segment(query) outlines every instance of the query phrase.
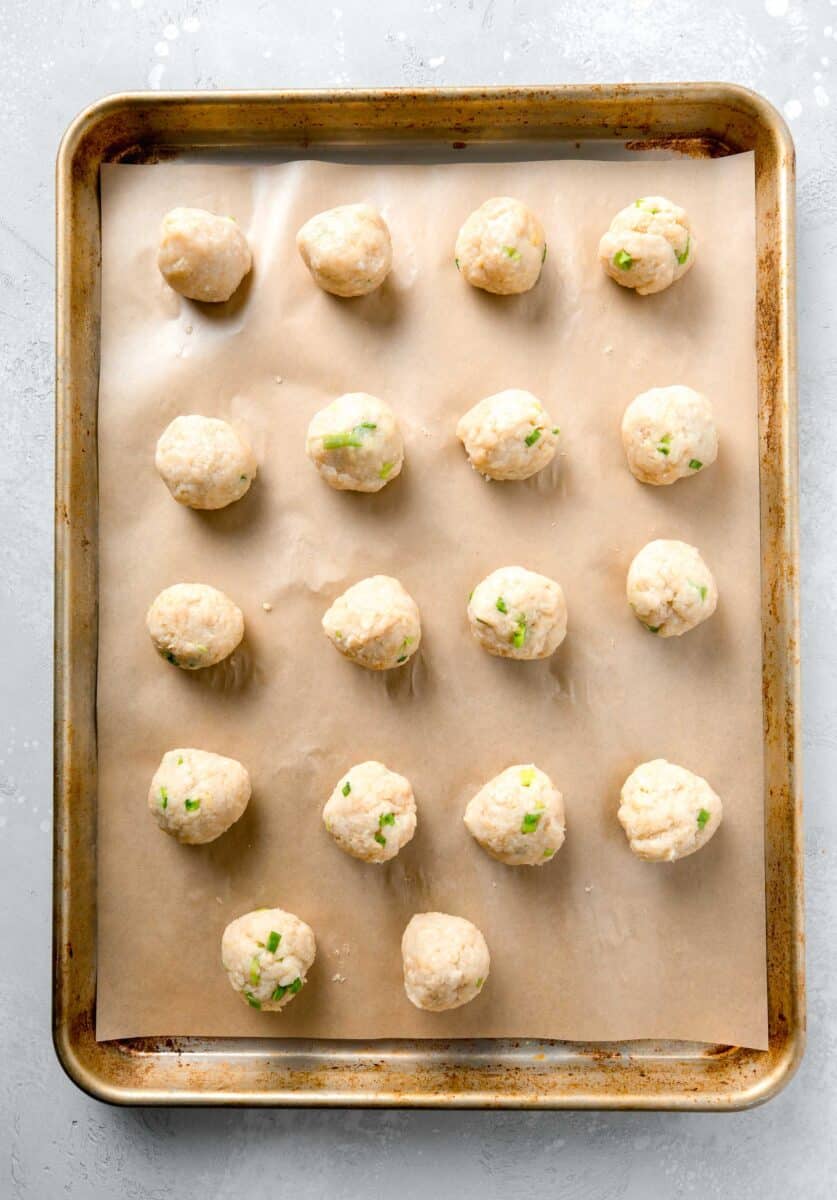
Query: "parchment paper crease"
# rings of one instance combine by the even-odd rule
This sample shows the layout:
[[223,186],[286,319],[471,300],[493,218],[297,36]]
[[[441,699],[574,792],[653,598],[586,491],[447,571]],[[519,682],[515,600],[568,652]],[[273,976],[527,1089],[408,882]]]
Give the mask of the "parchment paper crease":
[[[678,1038],[765,1047],[766,1016],[753,159],[749,155],[713,161],[427,165],[107,166],[102,170],[103,298],[100,413],[99,928],[97,1036],[250,1035],[342,1038],[532,1036],[578,1039]],[[638,761],[663,755],[705,775],[724,799],[725,823],[706,851],[672,866],[644,864],[631,856],[615,815],[621,781]],[[460,816],[471,793],[508,763],[532,760],[548,771],[565,794],[569,827],[564,849],[543,869],[512,869],[491,861],[467,836]],[[677,381],[708,392],[715,405],[721,440],[719,463],[696,479],[658,490],[635,482],[625,466],[619,429],[623,407],[640,390]],[[303,454],[310,416],[338,393],[364,389],[391,401],[405,430],[407,461],[402,477],[376,497],[331,492]],[[146,810],[147,785],[163,751],[196,745],[241,759],[251,771],[255,794],[245,818],[208,847],[181,847],[160,833]],[[233,996],[219,963],[220,934],[228,920],[256,906],[277,904],[302,916],[317,932],[319,955],[304,993],[281,1015],[256,1014]],[[153,469],[155,439],[177,413],[221,415],[247,430],[262,464],[248,498],[219,514],[197,514],[175,505]],[[569,602],[569,637],[551,661],[520,665],[490,658],[467,633],[466,596],[481,576],[502,564],[521,564],[559,579]],[[607,281],[596,262],[597,240],[615,211],[639,195],[663,193],[689,208],[698,244],[697,264],[683,282],[657,297],[639,298]],[[238,296],[219,309],[187,303],[164,285],[155,265],[159,219],[178,203],[236,215],[254,247],[255,271]],[[524,484],[487,484],[471,470],[453,433],[458,416],[480,397],[514,385],[535,391],[562,429],[559,467]],[[419,806],[419,832],[388,867],[368,866],[342,855],[321,828],[321,807],[341,772],[364,758],[378,758],[412,779]],[[491,978],[478,1001],[446,1015],[421,1014],[406,1001],[401,981],[400,936],[411,914],[431,908],[468,916],[484,931],[492,953]],[[376,571],[397,575],[421,606],[425,642],[410,669],[370,674],[341,659],[319,630],[321,613],[345,586]],[[363,199],[380,206],[392,229],[396,267],[385,288],[365,300],[339,301],[316,289],[295,250],[294,231],[316,210]],[[468,288],[452,264],[456,230],[472,208],[496,193],[519,196],[541,216],[550,246],[542,281],[525,297],[497,299]],[[716,617],[682,639],[656,640],[631,617],[623,588],[629,559],[648,540],[662,535],[697,543],[718,578],[721,598]],[[179,581],[206,581],[229,593],[245,611],[246,641],[230,663],[192,675],[165,664],[151,649],[143,615],[159,589]]]

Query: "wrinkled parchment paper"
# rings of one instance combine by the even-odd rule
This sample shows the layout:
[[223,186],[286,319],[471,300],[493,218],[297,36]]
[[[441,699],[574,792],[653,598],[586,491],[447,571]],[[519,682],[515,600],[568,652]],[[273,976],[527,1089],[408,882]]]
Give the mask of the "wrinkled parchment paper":
[[[103,293],[100,417],[99,888],[98,1038],[149,1035],[251,1035],[341,1038],[521,1036],[608,1040],[664,1037],[765,1047],[766,1025],[753,159],[746,155],[717,161],[418,165],[115,165],[102,169]],[[615,816],[621,782],[638,761],[662,755],[706,775],[725,801],[725,824],[705,851],[672,866],[634,859]],[[625,466],[619,430],[623,407],[640,390],[677,381],[705,390],[714,401],[722,444],[718,464],[697,478],[658,490],[635,482]],[[469,796],[505,765],[532,760],[548,772],[566,795],[568,839],[553,863],[540,869],[511,869],[489,859],[468,836],[460,819]],[[332,492],[303,453],[310,416],[340,392],[365,389],[392,402],[406,435],[405,472],[377,497]],[[163,752],[176,746],[197,746],[241,759],[252,773],[254,796],[245,818],[214,845],[184,848],[160,833],[145,807],[148,782]],[[257,1014],[233,995],[219,963],[220,933],[231,918],[260,905],[286,906],[314,926],[319,954],[305,991],[283,1014]],[[153,468],[155,440],[172,417],[190,411],[224,417],[248,432],[262,467],[246,499],[220,513],[194,513],[175,505]],[[496,660],[481,651],[466,629],[465,598],[478,580],[502,564],[521,564],[559,579],[568,598],[569,636],[551,660],[527,664]],[[694,270],[667,293],[642,299],[607,280],[596,262],[597,239],[613,213],[638,195],[662,193],[689,207],[699,247]],[[234,300],[218,309],[186,302],[165,286],[155,265],[158,228],[164,212],[181,203],[236,215],[252,243],[255,269]],[[419,807],[418,835],[390,866],[363,865],[340,852],[321,828],[321,807],[338,778],[353,762],[376,757],[412,779]],[[452,1014],[422,1014],[407,1002],[401,982],[400,935],[413,912],[436,909],[469,917],[483,930],[493,955],[490,980],[478,1000]],[[534,390],[562,431],[558,467],[526,483],[488,484],[471,470],[453,433],[458,416],[482,396],[513,386]],[[452,263],[456,230],[472,208],[496,193],[519,196],[541,216],[550,246],[542,281],[526,297],[495,298],[467,287]],[[380,207],[392,229],[396,267],[384,289],[363,300],[336,300],[314,286],[294,247],[294,232],[314,211],[363,199]],[[346,586],[376,571],[397,575],[421,606],[423,649],[408,669],[375,675],[344,661],[320,632],[321,613]],[[656,640],[634,620],[623,597],[627,564],[644,542],[662,535],[697,543],[718,578],[721,598],[716,617],[682,639]],[[155,655],[144,628],[144,612],[159,590],[178,581],[207,581],[230,594],[245,611],[246,641],[228,664],[189,674]]]

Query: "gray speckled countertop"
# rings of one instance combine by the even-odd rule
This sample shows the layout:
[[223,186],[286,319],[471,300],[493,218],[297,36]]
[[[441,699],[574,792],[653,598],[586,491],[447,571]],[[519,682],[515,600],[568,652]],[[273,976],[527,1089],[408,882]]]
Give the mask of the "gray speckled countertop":
[[[276,0],[2,0],[0,7],[0,92],[2,99],[0,237],[0,397],[8,422],[0,449],[0,499],[3,525],[0,600],[4,668],[0,680],[0,926],[5,968],[0,976],[0,1196],[49,1200],[53,1197],[207,1200],[217,1197],[429,1196],[664,1200],[682,1196],[736,1200],[831,1196],[837,1163],[837,976],[834,965],[836,807],[829,783],[837,765],[837,570],[832,552],[837,448],[837,344],[831,333],[837,306],[837,138],[837,0],[391,0],[350,0],[308,5]],[[733,1115],[268,1112],[115,1110],[90,1100],[65,1079],[55,1059],[49,1035],[51,712],[53,161],[59,138],[74,113],[104,93],[129,89],[517,83],[707,79],[734,80],[765,93],[787,116],[798,147],[800,379],[804,633],[803,637],[809,962],[809,1043],[803,1067],[785,1092],[762,1109]]]

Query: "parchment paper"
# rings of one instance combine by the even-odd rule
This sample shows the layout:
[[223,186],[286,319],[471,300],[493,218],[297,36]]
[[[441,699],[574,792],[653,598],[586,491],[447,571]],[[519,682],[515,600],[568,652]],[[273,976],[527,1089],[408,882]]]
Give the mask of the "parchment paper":
[[[666,1037],[766,1047],[766,1018],[753,160],[749,155],[715,161],[382,166],[303,163],[264,166],[120,165],[102,169],[103,298],[100,414],[99,937],[97,1036],[250,1035],[344,1038],[522,1036],[604,1040]],[[725,801],[725,823],[705,851],[674,865],[649,865],[632,857],[615,815],[621,782],[638,761],[662,755],[706,775]],[[619,430],[623,408],[639,390],[676,381],[707,392],[715,404],[722,447],[717,465],[693,480],[658,490],[635,482],[625,466]],[[542,869],[511,869],[489,859],[468,836],[460,819],[469,796],[505,765],[534,760],[566,794],[568,837],[556,860]],[[407,459],[403,476],[375,497],[332,492],[304,456],[306,423],[319,407],[348,390],[367,390],[392,402],[404,429]],[[255,794],[245,818],[215,844],[184,848],[160,833],[145,807],[148,782],[164,750],[177,746],[202,747],[241,759],[251,771]],[[245,500],[218,514],[193,513],[173,503],[152,464],[156,439],[174,415],[192,412],[223,416],[249,432],[262,467]],[[466,595],[489,570],[514,562],[558,578],[568,598],[569,636],[552,660],[522,665],[488,657],[467,633]],[[227,921],[257,906],[280,904],[314,926],[319,954],[305,991],[283,1014],[256,1014],[234,997],[219,963],[219,940]],[[614,212],[640,194],[664,193],[689,207],[698,243],[698,262],[686,279],[662,295],[641,299],[606,280],[596,261],[597,240]],[[162,284],[155,262],[159,221],[178,203],[236,215],[254,247],[255,270],[239,295],[221,309],[188,303]],[[453,431],[459,415],[482,396],[515,385],[536,392],[562,430],[558,468],[523,484],[487,484],[470,469]],[[368,866],[341,854],[321,827],[321,808],[337,779],[354,761],[376,757],[412,779],[419,807],[418,835],[390,866]],[[435,909],[468,916],[484,931],[492,953],[491,979],[477,1001],[448,1015],[420,1014],[404,997],[399,938],[412,913]],[[472,208],[496,193],[519,196],[541,215],[550,246],[542,281],[524,298],[494,298],[467,287],[452,264],[456,230]],[[404,671],[371,674],[341,659],[319,630],[322,612],[346,586],[376,571],[397,575],[420,605],[425,635],[420,656]],[[380,207],[392,229],[396,269],[383,290],[363,300],[339,301],[315,287],[294,248],[294,231],[315,211],[363,198]],[[718,578],[721,598],[716,617],[682,639],[656,640],[633,619],[623,596],[628,563],[644,542],[663,535],[697,543]],[[228,664],[189,674],[155,655],[143,626],[146,609],[159,590],[178,581],[206,581],[229,593],[245,611],[246,641]]]

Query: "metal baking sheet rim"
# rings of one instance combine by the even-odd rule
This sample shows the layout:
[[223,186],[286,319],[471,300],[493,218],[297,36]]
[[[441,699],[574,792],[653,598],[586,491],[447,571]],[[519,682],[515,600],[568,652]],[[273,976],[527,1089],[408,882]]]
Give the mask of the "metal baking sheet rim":
[[[81,113],[66,131],[57,160],[56,457],[55,559],[53,1037],[59,1060],[73,1082],[94,1097],[115,1104],[731,1110],[752,1106],[774,1096],[791,1078],[805,1049],[805,1009],[799,681],[796,362],[793,144],[782,118],[763,97],[732,84],[691,84],[345,91],[142,93],[108,96]],[[708,155],[755,151],[758,235],[757,337],[759,364],[769,1048],[766,1052],[673,1043],[437,1042],[350,1043],[159,1038],[95,1042],[97,524],[96,428],[98,393],[99,238],[98,173],[103,161],[149,161],[185,147],[232,148],[432,143],[463,150],[478,142],[616,139],[636,149],[661,148]]]

